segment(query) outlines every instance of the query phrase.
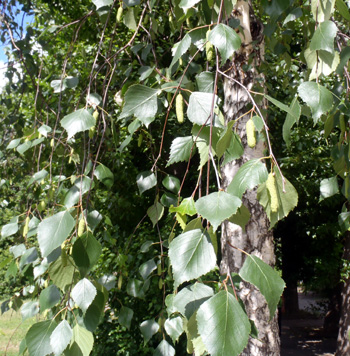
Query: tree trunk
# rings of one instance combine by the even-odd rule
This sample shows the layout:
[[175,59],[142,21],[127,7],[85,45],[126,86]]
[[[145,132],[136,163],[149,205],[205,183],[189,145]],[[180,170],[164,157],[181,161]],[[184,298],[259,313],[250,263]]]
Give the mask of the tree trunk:
[[[350,278],[345,280],[343,285],[341,298],[342,298],[340,315],[339,330],[337,344],[337,350],[335,356],[346,356],[350,355],[350,344],[349,340],[350,324],[350,310],[349,306],[350,294]],[[345,242],[344,247],[343,259],[350,261],[350,232],[346,232]]]
[[[222,225],[222,237],[221,241],[222,259],[220,268],[222,274],[239,271],[243,264],[246,255],[230,247],[228,243],[260,258],[270,265],[274,265],[275,261],[272,231],[269,230],[269,221],[262,207],[257,200],[256,188],[243,196],[243,203],[250,211],[251,217],[244,232],[240,226],[225,221]],[[280,355],[279,329],[276,315],[270,322],[269,312],[265,298],[261,294],[254,286],[245,283],[239,292],[239,296],[244,303],[249,318],[253,320],[259,332],[259,340],[251,338],[242,355],[257,356],[267,355],[272,356]],[[248,58],[254,54],[257,59],[261,53],[254,52],[251,43],[257,36],[252,36],[251,29],[259,28],[258,33],[261,37],[261,25],[250,22],[255,21],[249,12],[249,4],[245,1],[238,1],[235,13],[240,19],[240,23],[244,31],[242,38],[242,51],[236,53],[230,66],[230,70],[226,72],[230,77],[235,79],[249,89],[253,86],[254,79],[257,75],[254,69],[248,70],[243,66],[248,63]],[[265,145],[261,140],[254,149],[248,147],[245,130],[245,124],[251,115],[246,115],[239,119],[235,127],[236,131],[240,136],[245,149],[242,157],[223,166],[222,171],[222,188],[226,189],[241,165],[251,159],[264,157]],[[225,97],[224,110],[226,123],[246,113],[252,105],[246,90],[231,80],[225,79],[224,86]],[[262,52],[262,45],[259,50]]]

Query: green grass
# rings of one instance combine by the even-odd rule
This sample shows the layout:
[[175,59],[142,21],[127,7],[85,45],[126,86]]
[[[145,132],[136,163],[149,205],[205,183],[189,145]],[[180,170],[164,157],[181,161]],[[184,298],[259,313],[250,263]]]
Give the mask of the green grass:
[[0,356],[14,356],[18,354],[19,346],[27,331],[31,325],[35,322],[36,318],[27,319],[23,323],[21,317],[20,312],[16,312],[11,309],[0,316]]

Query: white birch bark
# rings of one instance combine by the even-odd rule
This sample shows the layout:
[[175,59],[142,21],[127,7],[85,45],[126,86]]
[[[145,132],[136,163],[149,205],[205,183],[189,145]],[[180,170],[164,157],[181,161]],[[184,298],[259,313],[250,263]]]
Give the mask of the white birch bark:
[[[245,255],[229,246],[227,242],[249,253],[257,256],[270,265],[274,265],[275,261],[273,238],[272,232],[269,228],[269,221],[262,207],[257,200],[256,188],[243,196],[243,203],[250,210],[251,218],[244,232],[241,227],[227,221],[222,224],[222,237],[221,241],[222,259],[220,268],[223,275],[229,272],[238,272],[244,262]],[[255,324],[259,332],[259,340],[250,338],[249,343],[242,355],[257,356],[275,356],[280,355],[279,329],[276,316],[270,321],[266,300],[254,286],[244,284],[238,294],[244,303],[249,317]],[[251,17],[249,13],[249,4],[245,1],[237,1],[235,14],[239,17],[244,31],[242,38],[242,50],[233,57],[232,68],[226,73],[232,78],[237,80],[249,89],[252,88],[256,74],[254,69],[245,72],[242,66],[248,63],[248,59],[252,52]],[[222,188],[225,190],[243,163],[255,158],[260,158],[264,156],[265,145],[261,140],[254,149],[248,147],[246,138],[245,125],[251,115],[244,115],[235,126],[236,131],[240,136],[245,149],[242,157],[223,166],[221,171],[222,177]],[[225,99],[224,110],[226,123],[239,117],[247,112],[252,103],[245,89],[230,80],[225,79],[224,86]],[[260,45],[262,53],[262,45]]]

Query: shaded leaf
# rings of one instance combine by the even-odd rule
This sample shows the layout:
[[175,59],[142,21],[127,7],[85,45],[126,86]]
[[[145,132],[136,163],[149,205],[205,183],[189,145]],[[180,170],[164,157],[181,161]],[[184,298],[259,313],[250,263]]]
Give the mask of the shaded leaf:
[[153,354],[153,356],[175,356],[175,350],[166,340],[162,340],[158,346],[157,347]]
[[94,172],[94,174],[99,181],[100,181],[109,188],[110,188],[113,186],[114,180],[114,176],[110,169],[105,166],[101,164],[99,164]]
[[149,275],[156,269],[157,269],[157,265],[155,263],[153,258],[145,262],[139,267],[139,271],[143,279],[146,280]]
[[48,321],[43,321],[33,324],[28,331],[25,338],[26,339],[26,343],[28,350],[30,356],[45,356],[51,354],[53,351],[50,342],[50,337],[53,331],[57,325],[54,320],[46,320]]
[[39,313],[39,303],[36,301],[30,301],[25,303],[24,303],[21,308],[21,313],[22,319],[23,321],[27,319],[31,318]]
[[128,329],[130,329],[131,322],[134,313],[132,309],[128,308],[129,307],[122,306],[119,312],[118,321],[120,324],[120,325],[124,326]]
[[155,226],[157,222],[161,219],[164,213],[164,207],[158,202],[155,203],[155,204],[148,208],[147,213],[147,214],[152,222],[153,226]]
[[43,180],[48,174],[48,172],[44,169],[34,174],[31,178],[28,183],[28,187],[29,186],[35,182],[37,182]]
[[50,309],[58,303],[59,303],[61,297],[60,292],[56,286],[54,285],[50,285],[50,286],[44,289],[40,294],[39,303],[41,312],[45,311],[46,309]]
[[163,179],[162,183],[165,188],[174,193],[177,194],[180,188],[180,180],[174,176],[168,175]]
[[294,98],[290,106],[290,110],[295,114],[293,115],[292,116],[289,112],[283,125],[283,138],[287,145],[289,147],[291,143],[290,138],[291,133],[291,129],[295,123],[298,123],[301,113],[301,108],[297,99],[298,98]]
[[187,33],[182,40],[174,45],[172,49],[173,58],[171,63],[169,67],[171,69],[173,66],[189,48],[191,44],[191,38]]

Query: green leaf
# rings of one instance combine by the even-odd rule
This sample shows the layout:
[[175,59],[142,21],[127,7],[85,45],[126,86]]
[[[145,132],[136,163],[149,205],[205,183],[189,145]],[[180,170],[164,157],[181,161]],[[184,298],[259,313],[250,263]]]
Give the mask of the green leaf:
[[[94,341],[93,336],[93,334],[89,331],[82,327],[77,323],[74,327],[73,330],[73,338],[71,344],[71,348],[74,347],[78,346],[79,351],[81,352],[82,356],[89,356],[92,350]],[[81,355],[79,355],[79,352],[77,352],[69,354],[69,356]]]
[[180,180],[174,176],[168,175],[163,179],[162,183],[165,188],[174,193],[177,194],[180,189]]
[[174,45],[172,49],[173,58],[171,63],[169,67],[171,69],[173,66],[189,48],[191,44],[191,38],[187,33],[182,40]]
[[127,293],[131,296],[135,297],[136,298],[144,298],[145,294],[144,292],[144,288],[145,286],[143,282],[137,279],[132,278],[130,279],[129,280],[126,289]]
[[339,13],[342,17],[348,21],[350,21],[350,16],[349,9],[345,2],[342,0],[336,0],[336,7]]
[[34,174],[29,181],[27,186],[29,186],[35,182],[39,182],[45,178],[48,174],[48,172],[44,169]]
[[46,125],[42,125],[38,130],[38,131],[42,136],[47,137],[47,134],[51,132],[52,132],[52,128]]
[[166,340],[162,340],[156,349],[153,354],[153,356],[175,356],[175,350]]
[[101,164],[99,164],[94,172],[94,174],[98,180],[102,182],[103,184],[109,188],[110,188],[113,186],[114,180],[114,176],[110,169],[105,166]]
[[183,324],[183,319],[179,316],[165,320],[164,327],[166,332],[171,338],[174,343],[175,343],[183,332],[184,331]]
[[248,255],[245,260],[244,264],[239,272],[239,276],[246,281],[256,286],[260,291],[267,301],[270,312],[270,318],[272,318],[276,311],[280,298],[285,287],[285,283],[276,271],[270,266],[257,257],[258,256]]
[[29,356],[45,356],[51,354],[53,351],[50,342],[50,337],[53,331],[57,325],[54,320],[46,320],[48,321],[43,321],[33,324],[28,331],[25,337],[26,342],[29,354]]
[[157,202],[147,209],[147,214],[152,222],[153,226],[153,228],[162,217],[164,213],[164,207],[158,202]]
[[179,4],[179,7],[183,8],[184,12],[185,11],[190,8],[192,7],[201,1],[202,0],[181,0]]
[[163,206],[168,207],[168,208],[172,206],[176,206],[178,201],[178,197],[177,196],[173,194],[168,192],[164,192],[161,197],[160,201]]
[[[64,292],[67,286],[71,285],[73,279],[75,274],[76,268],[74,265],[70,256],[66,256],[62,260],[62,256],[52,263],[49,268],[48,272],[50,277],[56,286]],[[62,251],[62,255],[66,252]]]
[[148,342],[152,337],[154,335],[158,332],[159,328],[159,324],[153,319],[149,319],[151,320],[146,320],[141,323],[140,325],[140,329],[142,334],[144,338],[144,344],[148,343]]
[[327,179],[323,179],[320,183],[320,201],[324,200],[324,199],[332,196],[338,193],[339,193],[339,189],[337,177],[335,175],[334,177]]
[[234,52],[240,48],[241,44],[241,40],[238,34],[230,27],[226,25],[222,24],[217,24],[209,34],[208,40],[219,50],[223,63],[232,56]]
[[75,241],[72,254],[74,261],[80,272],[83,277],[90,271],[97,262],[101,254],[102,250],[102,246],[94,237],[89,231]]
[[[214,126],[222,127],[222,124],[218,120],[217,115],[215,115],[215,111],[218,107],[218,98],[216,95],[209,93],[197,92],[193,92],[190,97],[187,112],[188,119],[193,123],[201,126],[205,124],[209,126],[211,121],[210,117],[212,109],[212,105],[214,105],[213,108],[214,120],[213,118]],[[214,104],[212,103],[214,98]]]
[[243,195],[247,189],[252,189],[256,186],[266,181],[268,176],[268,172],[264,163],[262,163],[260,159],[253,159],[243,164],[235,175],[233,179],[227,188],[228,193],[237,197],[241,199]]
[[88,279],[84,278],[85,279],[80,280],[74,287],[71,293],[71,297],[75,302],[83,311],[85,313],[87,309],[90,305],[94,299],[97,293],[96,288]]
[[58,93],[62,92],[66,89],[69,88],[73,88],[77,86],[79,82],[79,78],[77,77],[68,76],[62,80],[55,80],[51,81],[50,86],[54,89],[54,93]]
[[17,245],[11,246],[9,250],[13,255],[15,259],[21,256],[26,252],[26,248],[24,244],[19,244],[21,245]]
[[298,8],[293,9],[287,16],[283,22],[283,26],[284,26],[289,22],[293,21],[299,18],[303,15],[303,12],[301,8],[300,7],[296,7]]
[[272,228],[278,221],[282,219],[289,214],[290,211],[294,209],[297,205],[298,201],[298,195],[295,189],[291,183],[285,178],[285,192],[283,192],[282,178],[276,166],[274,169],[276,182],[276,186],[278,202],[278,208],[277,212],[271,212],[271,198],[269,193],[266,187],[266,182],[260,185],[257,191],[257,197],[260,203],[264,208],[270,221],[270,227]]
[[158,109],[157,97],[161,91],[157,89],[153,89],[142,85],[137,84],[131,86],[128,90],[125,95],[125,104],[119,119],[133,115],[147,126],[154,120]]
[[242,203],[242,206],[238,209],[237,213],[231,216],[228,220],[230,222],[234,224],[239,225],[245,232],[245,228],[250,219],[251,215],[248,208],[244,205]]
[[73,331],[70,326],[68,322],[66,320],[62,320],[54,330],[51,335],[50,338],[50,344],[54,353],[55,356],[58,356],[62,354],[62,353],[66,348],[70,342],[73,336]]
[[122,306],[119,312],[118,321],[120,325],[124,326],[128,329],[130,329],[131,322],[134,313],[132,309],[128,308],[129,307]]
[[98,290],[97,294],[92,303],[88,308],[84,316],[84,325],[86,329],[92,332],[94,332],[99,324],[102,317],[104,313],[105,301],[105,297],[104,293]]
[[139,267],[139,271],[143,279],[146,280],[151,273],[156,269],[157,269],[157,265],[155,263],[153,258],[145,262]]
[[6,149],[8,150],[16,148],[20,143],[21,139],[22,138],[18,138],[18,139],[11,140],[7,146]]
[[167,167],[172,164],[175,163],[184,161],[188,161],[191,156],[191,153],[194,153],[194,143],[192,139],[192,136],[187,136],[185,137],[178,137],[174,139],[171,145],[170,151],[170,155],[169,160],[166,166]]
[[82,196],[86,193],[91,189],[93,188],[93,184],[90,178],[85,176],[84,176],[77,178],[73,185],[67,193],[64,200],[64,204],[68,209],[72,207],[77,203],[79,202],[80,198],[80,196]]
[[216,264],[216,255],[213,247],[211,243],[210,238],[206,232],[203,232],[199,229],[195,229],[182,234],[172,240],[169,246],[169,256],[173,268],[174,280],[174,287],[177,288],[182,283],[201,276],[209,272],[215,268]]
[[234,135],[232,131],[232,128],[236,121],[232,121],[228,123],[228,124],[225,128],[220,137],[216,145],[216,153],[219,159],[221,158],[226,151],[230,147],[231,143],[234,139]]
[[10,224],[3,225],[1,231],[1,237],[4,238],[14,235],[18,230],[18,224],[16,223],[8,223]]
[[225,152],[224,157],[224,159],[221,165],[223,166],[232,161],[241,157],[244,151],[243,145],[242,145],[240,137],[235,133],[233,133],[233,137],[231,141],[230,140],[230,145]]
[[315,82],[303,82],[298,88],[298,92],[303,101],[311,108],[311,109],[315,124],[321,116],[321,115],[328,111],[332,108],[333,98],[332,94],[329,90]]
[[202,283],[196,283],[193,285],[187,286],[180,291],[180,292],[176,294],[173,300],[173,307],[184,316],[189,320],[191,317],[203,303],[214,295],[214,292],[212,288]]
[[289,147],[291,143],[290,138],[291,133],[291,129],[295,123],[298,123],[301,113],[301,108],[297,99],[298,98],[294,98],[290,106],[290,110],[294,112],[294,116],[289,113],[288,113],[285,121],[283,125],[283,138],[286,143],[287,146]]
[[181,204],[177,207],[170,207],[169,210],[170,213],[176,212],[182,215],[187,215],[192,216],[196,214],[197,212],[194,201],[192,197],[190,197],[182,200]]
[[76,133],[88,130],[92,127],[95,126],[95,121],[94,117],[90,114],[88,110],[84,109],[80,109],[78,110],[65,116],[61,121],[61,126],[67,131],[68,135],[68,139],[72,138]]
[[308,47],[304,52],[304,56],[306,60],[308,67],[311,71],[309,78],[310,81],[319,77],[323,74],[324,76],[328,76],[336,70],[340,62],[340,57],[338,52],[331,53],[323,50],[313,51]]
[[313,50],[323,50],[332,53],[334,52],[334,40],[337,33],[337,27],[333,21],[324,21],[318,26],[311,40],[310,45],[310,49]]
[[111,6],[113,4],[113,0],[92,0],[92,1],[96,7],[97,10],[102,7],[109,6]]
[[266,94],[265,93],[264,97],[276,106],[282,110],[288,113],[289,114],[297,120],[299,119],[297,115],[298,115],[298,113],[288,106],[275,99],[270,96]]
[[214,91],[214,86],[215,78],[214,73],[210,72],[201,72],[200,74],[196,76],[196,82],[198,87],[198,91],[200,92],[209,93],[213,93]]
[[34,262],[37,260],[38,256],[38,255],[37,251],[35,247],[33,247],[29,249],[22,255],[19,265],[20,269],[22,270],[24,266]]
[[39,313],[39,305],[37,301],[30,301],[25,303],[24,303],[21,308],[21,311],[22,321],[33,317]]
[[63,211],[56,214],[51,217],[47,218],[40,222],[38,226],[37,239],[38,237],[39,246],[43,257],[47,257],[51,252],[62,244],[69,236],[71,232],[75,225],[75,221],[72,217],[68,211]]
[[195,206],[197,211],[202,217],[206,219],[212,224],[215,232],[221,223],[232,215],[236,213],[237,209],[241,206],[242,202],[240,199],[225,192],[221,191],[212,193],[197,200]]
[[59,303],[61,297],[60,292],[56,286],[54,285],[50,285],[50,286],[44,289],[40,294],[39,303],[40,307],[40,311],[43,312],[47,309],[51,309],[53,307],[58,303]]
[[141,194],[146,191],[156,186],[157,182],[155,174],[150,171],[144,171],[137,175],[136,180],[138,188]]
[[311,8],[314,19],[319,23],[329,20],[334,10],[335,0],[311,0]]
[[198,331],[209,353],[213,356],[236,356],[240,354],[247,344],[251,328],[249,320],[246,314],[239,303],[232,294],[226,291],[222,291],[209,299],[201,305],[197,313]]

